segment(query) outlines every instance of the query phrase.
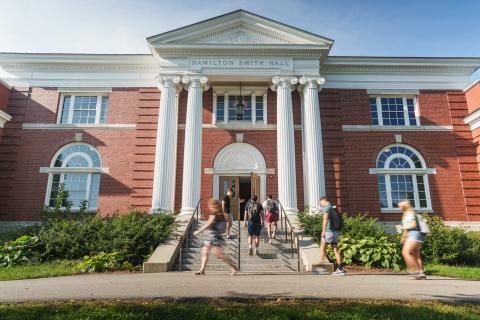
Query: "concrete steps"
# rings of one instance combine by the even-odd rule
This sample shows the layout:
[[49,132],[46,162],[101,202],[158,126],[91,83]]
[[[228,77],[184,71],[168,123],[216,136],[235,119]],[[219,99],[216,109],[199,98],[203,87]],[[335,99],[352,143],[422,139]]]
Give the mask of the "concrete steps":
[[[254,274],[263,273],[267,274],[288,273],[297,272],[298,268],[298,263],[297,248],[291,248],[291,243],[285,243],[285,232],[281,230],[277,230],[277,237],[269,245],[266,229],[262,230],[258,255],[249,255],[247,230],[242,226],[239,231],[237,222],[234,224],[231,234],[234,238],[230,240],[225,239],[224,253],[238,266],[240,258],[240,271],[243,273],[250,273]],[[172,271],[188,271],[192,272],[198,270],[201,264],[201,255],[203,244],[208,238],[208,233],[205,232],[197,237],[193,236],[193,231],[199,228],[205,222],[201,221],[198,226],[192,228],[188,240],[184,244],[180,253],[173,267]],[[212,254],[210,254],[206,269],[207,272],[224,273],[228,273],[229,269],[227,265]],[[240,243],[238,238],[240,232]]]

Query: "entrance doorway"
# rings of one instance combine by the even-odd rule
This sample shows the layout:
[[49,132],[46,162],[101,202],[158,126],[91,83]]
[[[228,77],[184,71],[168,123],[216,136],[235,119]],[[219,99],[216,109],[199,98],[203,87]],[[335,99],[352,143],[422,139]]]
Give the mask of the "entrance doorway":
[[252,173],[248,176],[243,175],[241,176],[219,176],[219,193],[221,196],[221,200],[226,194],[228,186],[233,189],[233,195],[231,201],[231,211],[233,215],[235,221],[241,220],[243,222],[244,218],[245,205],[252,195],[257,195],[259,198],[260,186],[260,180],[259,175],[255,173]]

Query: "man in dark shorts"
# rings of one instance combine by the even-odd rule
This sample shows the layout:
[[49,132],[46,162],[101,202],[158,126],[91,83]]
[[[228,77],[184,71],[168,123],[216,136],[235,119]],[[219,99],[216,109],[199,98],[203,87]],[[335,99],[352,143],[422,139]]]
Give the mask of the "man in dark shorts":
[[227,239],[231,239],[231,235],[230,235],[232,224],[233,226],[233,215],[231,211],[231,198],[233,195],[233,190],[231,187],[227,187],[227,192],[222,201],[222,210],[227,219],[227,226],[226,231],[227,229]]
[[326,247],[330,245],[333,247],[334,254],[336,258],[337,265],[337,269],[331,274],[335,275],[344,275],[345,273],[342,263],[341,255],[340,251],[338,247],[338,238],[340,234],[340,227],[336,228],[333,221],[335,217],[339,215],[339,214],[335,209],[330,202],[327,197],[322,197],[320,200],[320,212],[323,216],[322,232],[321,236],[320,255],[320,261],[323,261],[325,259],[325,255]]
[[[258,250],[260,239],[260,235],[264,219],[264,211],[262,206],[257,200],[257,195],[252,195],[251,202],[248,208],[247,214],[245,216],[244,227],[247,227],[247,219],[248,221],[248,230],[249,238],[248,236],[249,248],[249,255],[259,254]],[[256,247],[252,248],[252,240],[255,239],[255,246]]]

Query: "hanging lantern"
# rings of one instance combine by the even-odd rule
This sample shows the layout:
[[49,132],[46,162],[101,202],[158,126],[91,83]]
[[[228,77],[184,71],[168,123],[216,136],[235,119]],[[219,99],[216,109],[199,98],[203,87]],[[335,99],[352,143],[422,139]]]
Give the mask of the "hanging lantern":
[[240,95],[238,103],[235,105],[236,115],[236,120],[243,120],[244,118],[245,105],[243,102],[243,98],[241,90],[241,81],[240,84]]

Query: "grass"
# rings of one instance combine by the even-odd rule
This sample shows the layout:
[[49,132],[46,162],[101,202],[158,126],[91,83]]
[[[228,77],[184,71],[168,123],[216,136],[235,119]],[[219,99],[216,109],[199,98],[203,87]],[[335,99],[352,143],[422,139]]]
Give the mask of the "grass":
[[425,319],[460,320],[480,319],[480,306],[467,304],[456,305],[437,302],[412,301],[408,302],[377,300],[370,301],[334,300],[300,301],[279,299],[275,301],[249,300],[239,302],[219,300],[179,302],[175,301],[117,301],[48,303],[8,304],[0,305],[0,318],[5,320],[12,319],[18,320],[27,319],[121,319],[125,320],[134,319],[194,319],[199,320],[206,319],[210,320],[219,319],[249,319],[339,319],[364,320],[380,319],[417,320]]
[[451,277],[458,278],[473,280],[480,280],[480,267],[466,266],[455,266],[439,264],[427,264],[425,268],[426,273],[434,275]]
[[75,266],[79,261],[63,260],[58,261],[50,262],[36,265],[23,265],[1,268],[0,269],[0,281],[25,279],[36,278],[52,277],[70,275],[78,273]]

